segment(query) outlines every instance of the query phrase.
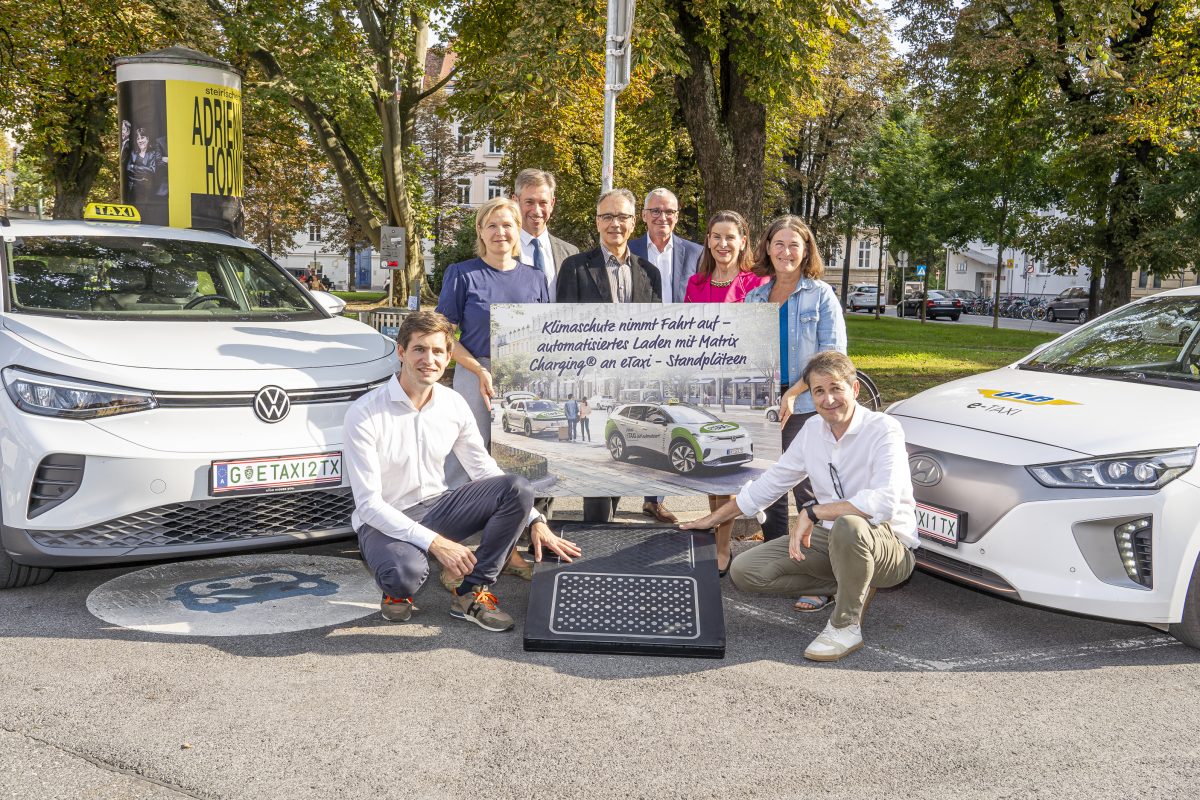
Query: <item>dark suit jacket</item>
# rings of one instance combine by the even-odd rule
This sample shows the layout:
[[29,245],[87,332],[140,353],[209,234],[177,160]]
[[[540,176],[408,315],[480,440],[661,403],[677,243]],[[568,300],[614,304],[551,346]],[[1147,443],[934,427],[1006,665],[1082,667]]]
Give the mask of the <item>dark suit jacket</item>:
[[[673,245],[671,277],[673,302],[683,302],[689,277],[697,272],[698,266],[703,253],[703,248],[700,244],[673,235]],[[629,241],[629,249],[640,258],[648,259],[649,238],[647,234]]]
[[[571,256],[561,264],[557,280],[556,303],[614,303],[602,249],[598,247],[593,250]],[[643,303],[661,302],[661,277],[657,268],[644,259],[634,256],[631,265],[631,302]]]

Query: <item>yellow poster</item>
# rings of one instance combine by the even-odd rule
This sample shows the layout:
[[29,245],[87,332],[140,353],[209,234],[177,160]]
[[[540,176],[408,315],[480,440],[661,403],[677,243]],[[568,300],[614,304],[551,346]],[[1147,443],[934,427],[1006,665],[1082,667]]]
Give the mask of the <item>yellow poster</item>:
[[225,227],[240,210],[240,199],[243,194],[243,145],[241,115],[241,94],[238,88],[216,84],[178,80],[165,80],[166,118],[170,151],[170,225],[181,227]]

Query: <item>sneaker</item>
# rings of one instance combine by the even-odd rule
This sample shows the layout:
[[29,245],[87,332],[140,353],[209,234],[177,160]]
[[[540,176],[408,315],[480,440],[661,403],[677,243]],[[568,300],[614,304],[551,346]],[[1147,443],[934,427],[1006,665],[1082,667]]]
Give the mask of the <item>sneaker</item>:
[[830,662],[839,660],[862,647],[863,643],[860,625],[854,624],[841,628],[835,628],[830,621],[822,632],[817,636],[804,652],[804,657],[810,660],[822,662]]
[[384,619],[394,622],[404,622],[409,620],[416,608],[411,597],[401,598],[393,598],[385,594],[381,601],[381,612]]
[[499,609],[497,599],[486,586],[478,586],[475,591],[465,595],[455,595],[451,603],[450,615],[455,618],[473,622],[486,630],[497,632],[507,631],[515,626],[511,616]]

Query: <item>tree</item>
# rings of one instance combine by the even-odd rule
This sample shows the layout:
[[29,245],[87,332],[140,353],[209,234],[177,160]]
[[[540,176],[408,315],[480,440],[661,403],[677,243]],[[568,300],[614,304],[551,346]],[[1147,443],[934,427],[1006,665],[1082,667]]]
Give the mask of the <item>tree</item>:
[[378,248],[383,224],[406,228],[407,263],[396,279],[396,293],[405,297],[422,272],[421,236],[414,210],[414,198],[422,189],[409,179],[414,151],[417,108],[453,78],[452,70],[430,86],[426,84],[426,58],[432,33],[430,16],[436,5],[426,0],[399,0],[385,4],[365,0],[283,5],[263,0],[248,2],[206,0],[209,10],[229,40],[237,59],[255,72],[253,89],[296,110],[307,121],[341,188],[345,204],[372,245]]
[[1059,216],[1044,217],[1037,238],[1051,263],[1066,267],[1079,261],[1102,268],[1104,275],[1103,297],[1098,296],[1099,269],[1093,269],[1093,307],[1099,299],[1107,309],[1128,301],[1135,268],[1167,275],[1180,267],[1175,249],[1162,246],[1178,228],[1179,217],[1195,211],[1195,200],[1183,205],[1161,201],[1167,196],[1184,197],[1165,188],[1180,180],[1179,154],[1195,145],[1196,97],[1200,87],[1200,40],[1193,0],[1104,0],[1098,3],[1069,5],[1056,0],[1025,0],[1011,5],[979,0],[953,7],[942,0],[900,0],[895,9],[912,20],[904,35],[914,45],[919,77],[933,96],[964,85],[977,86],[1003,106],[1016,106],[1032,97],[1039,102],[1027,108],[1053,145],[1045,160]]

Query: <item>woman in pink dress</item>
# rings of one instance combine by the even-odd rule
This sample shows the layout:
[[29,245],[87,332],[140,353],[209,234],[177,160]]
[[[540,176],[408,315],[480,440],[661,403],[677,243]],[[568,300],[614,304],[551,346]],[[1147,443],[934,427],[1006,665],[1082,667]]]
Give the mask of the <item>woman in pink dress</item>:
[[[720,211],[710,217],[704,250],[696,273],[689,278],[684,302],[711,302],[740,303],[751,290],[769,281],[768,277],[759,276],[752,272],[751,246],[747,224],[741,215],[733,211]],[[733,521],[718,526],[716,537],[717,563],[719,573],[723,578],[728,572],[731,559],[731,538]],[[728,501],[731,496],[709,495],[710,510],[715,510]]]

